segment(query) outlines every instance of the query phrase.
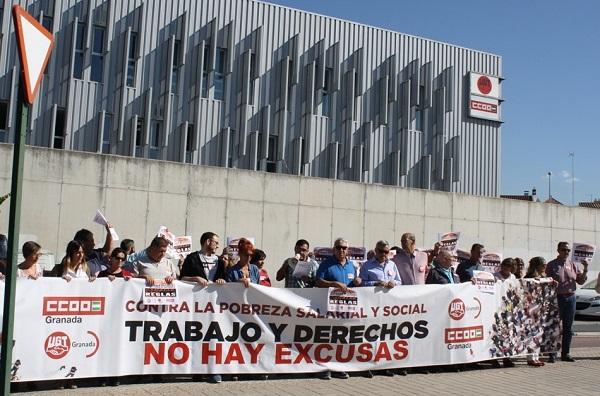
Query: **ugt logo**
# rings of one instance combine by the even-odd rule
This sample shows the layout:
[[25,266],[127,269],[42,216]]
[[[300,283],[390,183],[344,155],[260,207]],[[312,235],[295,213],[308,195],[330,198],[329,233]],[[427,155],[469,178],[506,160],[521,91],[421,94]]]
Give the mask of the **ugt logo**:
[[448,309],[449,316],[453,319],[456,320],[460,320],[464,317],[465,313],[465,306],[464,302],[460,299],[456,298],[450,302]]
[[68,335],[63,332],[58,331],[50,334],[47,338],[44,346],[45,352],[50,358],[55,359],[60,359],[67,355],[70,350],[71,341]]

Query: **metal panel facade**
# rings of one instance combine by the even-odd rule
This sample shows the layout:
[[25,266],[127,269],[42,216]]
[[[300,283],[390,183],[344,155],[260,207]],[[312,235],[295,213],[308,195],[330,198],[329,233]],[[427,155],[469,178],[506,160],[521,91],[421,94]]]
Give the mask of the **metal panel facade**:
[[[501,123],[467,117],[468,72],[502,76],[500,56],[324,16],[252,0],[82,0],[42,0],[17,2],[53,31],[58,41],[34,107],[28,143],[33,145],[180,161],[201,165],[227,166],[404,186],[491,196],[499,195]],[[13,115],[17,80],[13,70],[18,61],[15,46],[8,44],[15,33],[5,8],[0,51],[0,101],[8,104],[6,141],[14,141]]]

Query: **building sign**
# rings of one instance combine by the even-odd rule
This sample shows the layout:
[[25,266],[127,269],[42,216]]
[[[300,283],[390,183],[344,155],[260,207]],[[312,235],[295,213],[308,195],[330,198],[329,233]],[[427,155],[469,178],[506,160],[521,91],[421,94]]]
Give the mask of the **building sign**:
[[498,77],[485,75],[473,72],[470,72],[470,92],[468,106],[468,113],[470,117],[490,120],[495,121],[501,121],[500,103],[501,97],[501,91],[500,80]]

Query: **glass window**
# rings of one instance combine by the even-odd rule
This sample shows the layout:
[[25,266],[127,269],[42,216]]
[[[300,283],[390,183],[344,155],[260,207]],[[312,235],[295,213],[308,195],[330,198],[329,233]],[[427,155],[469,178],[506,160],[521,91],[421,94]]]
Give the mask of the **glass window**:
[[127,64],[127,83],[126,81],[128,87],[134,87],[135,83],[136,65],[137,44],[138,36],[137,32],[130,32],[129,50]]
[[149,158],[154,159],[158,159],[160,152],[159,144],[160,142],[160,137],[161,121],[154,121],[151,128],[150,135],[150,141]]
[[104,123],[102,135],[102,153],[106,154],[110,153],[110,140],[112,129],[112,114],[108,113],[104,113]]
[[208,98],[208,80],[210,53],[210,46],[206,45],[204,47],[203,61],[202,70],[202,74],[201,85],[202,83],[201,92],[201,96],[204,98]]
[[256,57],[254,53],[253,52],[250,56],[250,72],[249,91],[248,104],[250,105],[254,105],[255,83],[256,79],[254,77],[256,73]]
[[41,22],[43,27],[51,33],[53,33],[53,17],[49,15],[44,15]]
[[181,45],[180,40],[175,40],[173,56],[172,68],[171,91],[172,93],[176,93],[179,80],[179,76],[180,52]]
[[0,142],[6,142],[7,134],[7,130],[6,132],[8,121],[8,102],[0,102]]
[[225,69],[225,62],[227,54],[227,50],[223,48],[218,48],[217,51],[216,64],[214,78],[214,100],[224,100],[225,86],[225,77],[224,73]]
[[65,127],[65,114],[66,112],[64,108],[57,108],[55,123],[54,140],[53,144],[53,148],[64,149]]
[[97,82],[102,82],[104,52],[105,28],[100,26],[94,26],[93,31],[93,41],[91,59],[91,80]]
[[287,87],[288,85],[287,94],[287,109],[289,110],[291,109],[291,105],[293,94],[292,96],[293,84],[293,79],[294,61],[291,59],[289,59],[288,70],[288,78]]
[[75,48],[74,57],[74,62],[73,77],[79,79],[83,79],[83,72],[85,48],[85,33],[86,27],[85,23],[79,22],[76,28]]
[[185,158],[186,163],[192,163],[193,159],[194,141],[194,125],[189,123],[188,124],[186,134],[186,160]]
[[333,73],[333,69],[329,68],[325,68],[324,83],[322,91],[322,100],[321,105],[322,115],[327,117],[331,117],[331,85]]
[[275,173],[276,171],[277,156],[278,142],[278,136],[274,135],[270,135],[269,140],[267,158],[266,171]]
[[419,131],[422,131],[424,126],[424,113],[425,115],[424,108],[424,101],[425,91],[423,86],[419,86],[419,106],[416,107],[415,116],[415,129]]

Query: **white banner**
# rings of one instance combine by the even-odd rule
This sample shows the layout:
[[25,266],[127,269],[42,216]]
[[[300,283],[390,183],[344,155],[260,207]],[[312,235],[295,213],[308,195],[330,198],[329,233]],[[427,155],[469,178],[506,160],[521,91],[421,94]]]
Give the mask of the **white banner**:
[[145,284],[139,279],[110,281],[101,278],[93,282],[75,279],[68,283],[59,278],[44,278],[37,280],[19,279],[17,283],[13,359],[20,362],[14,380],[20,381],[144,374],[265,373],[315,372],[327,369],[349,371],[463,363],[527,353],[532,350],[555,351],[559,328],[553,285],[532,283],[523,288],[519,281],[496,283],[494,294],[480,292],[473,284],[404,286],[388,289],[367,287],[352,289],[352,293],[341,295],[326,289],[283,289],[251,285],[248,289],[237,283],[200,288],[193,284],[177,282],[177,302],[169,305],[144,305],[142,300]]

